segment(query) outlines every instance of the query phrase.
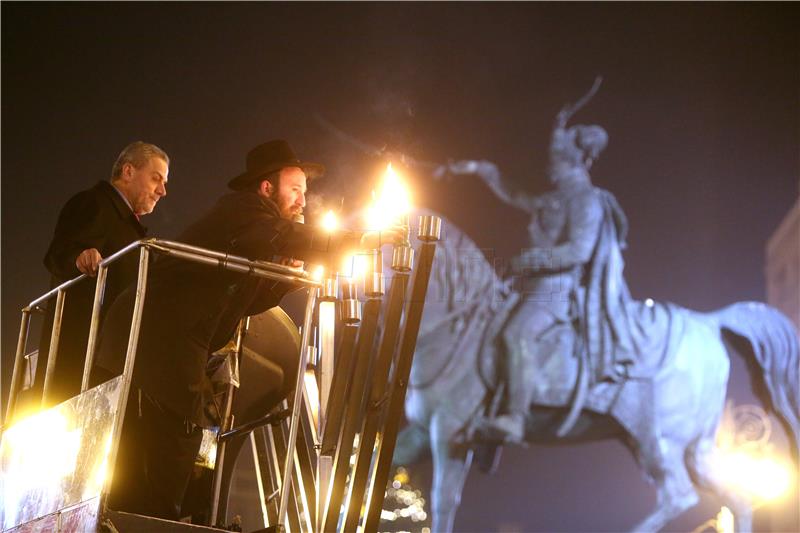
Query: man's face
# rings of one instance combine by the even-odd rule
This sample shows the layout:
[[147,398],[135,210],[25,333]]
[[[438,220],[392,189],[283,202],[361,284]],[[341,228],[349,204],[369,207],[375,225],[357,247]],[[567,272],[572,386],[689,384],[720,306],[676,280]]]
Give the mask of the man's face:
[[297,167],[288,167],[281,170],[278,187],[276,192],[269,182],[265,182],[266,186],[261,189],[263,195],[273,200],[278,206],[281,218],[292,220],[294,215],[301,214],[306,204],[305,195],[307,188],[307,180],[306,175],[303,170]]
[[125,194],[135,214],[142,215],[151,213],[162,196],[166,196],[166,186],[168,179],[168,167],[166,161],[157,157],[149,158],[147,163],[138,168],[128,163],[123,168],[123,176],[126,186]]

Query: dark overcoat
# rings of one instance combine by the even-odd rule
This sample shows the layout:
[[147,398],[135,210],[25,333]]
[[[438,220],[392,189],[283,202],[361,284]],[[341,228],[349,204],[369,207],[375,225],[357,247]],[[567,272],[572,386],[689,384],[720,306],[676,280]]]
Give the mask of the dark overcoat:
[[[102,257],[106,258],[131,243],[144,237],[146,231],[123,198],[109,181],[101,181],[89,189],[78,193],[65,204],[59,215],[53,237],[44,259],[44,264],[51,275],[51,289],[80,275],[75,263],[78,256],[85,249],[96,248]],[[57,403],[79,393],[95,289],[95,278],[87,278],[67,290],[52,390],[48,394],[50,403]],[[113,263],[109,268],[104,298],[105,308],[137,277],[138,253],[132,252]],[[39,350],[34,394],[41,393],[47,363],[55,302],[54,297],[48,302]]]
[[[152,266],[147,287],[134,373],[134,384],[169,409],[199,424],[206,424],[203,409],[211,394],[211,386],[205,372],[208,355],[224,346],[231,338],[239,321],[244,317],[260,313],[278,304],[290,288],[283,284],[246,274],[236,273],[163,255]],[[342,232],[329,236],[309,226],[282,219],[275,203],[253,192],[239,191],[224,195],[209,212],[176,238],[180,242],[250,259],[271,261],[280,256],[325,263],[335,254],[356,249],[360,233]],[[136,287],[130,287],[115,302],[103,329],[98,364],[105,369],[119,373],[123,366]]]

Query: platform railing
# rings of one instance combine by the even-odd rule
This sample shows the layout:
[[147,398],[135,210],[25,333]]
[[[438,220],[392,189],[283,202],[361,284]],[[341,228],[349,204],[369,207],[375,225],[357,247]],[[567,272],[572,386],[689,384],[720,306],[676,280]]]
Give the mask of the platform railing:
[[[131,326],[108,454],[108,465],[115,465],[125,410],[130,392],[147,286],[150,254],[157,253],[226,270],[287,283],[307,289],[307,309],[313,309],[317,292],[321,284],[303,270],[263,261],[252,261],[245,258],[166,240],[154,239],[144,239],[131,244],[100,262],[90,323],[86,357],[81,383],[81,393],[87,391],[96,348],[99,329],[100,315],[109,266],[127,254],[139,250],[139,265]],[[42,392],[41,404],[45,407],[54,377],[64,305],[67,297],[67,290],[88,277],[83,274],[54,288],[31,302],[22,309],[22,318],[5,417],[0,428],[0,439],[14,420],[25,364],[25,354],[32,313],[41,309],[41,305],[52,298],[56,299],[47,365]],[[310,321],[303,328],[301,355],[308,350]],[[99,508],[103,510],[109,486],[105,483],[100,494]],[[293,431],[295,435],[297,422],[293,420]],[[310,320],[308,311],[305,317]]]

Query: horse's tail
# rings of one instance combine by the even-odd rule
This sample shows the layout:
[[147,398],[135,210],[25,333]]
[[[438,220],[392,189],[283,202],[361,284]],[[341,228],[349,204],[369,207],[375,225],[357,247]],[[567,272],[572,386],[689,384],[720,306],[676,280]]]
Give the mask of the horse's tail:
[[[791,322],[778,310],[762,303],[754,302],[739,302],[713,313],[723,334],[730,339],[732,335],[748,342],[750,348],[744,350],[754,385],[754,391],[767,408],[777,415],[793,443],[793,454],[796,464],[800,459],[800,351],[797,334]],[[754,363],[760,372],[754,370]]]

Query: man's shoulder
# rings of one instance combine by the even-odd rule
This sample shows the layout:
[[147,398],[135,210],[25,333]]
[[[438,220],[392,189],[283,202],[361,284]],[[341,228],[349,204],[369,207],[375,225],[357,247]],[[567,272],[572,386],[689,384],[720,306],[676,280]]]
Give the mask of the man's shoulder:
[[98,206],[102,204],[110,204],[111,198],[109,193],[113,193],[113,187],[108,182],[100,181],[90,188],[82,190],[72,195],[65,204],[65,208],[82,209],[87,209]]
[[217,209],[230,210],[235,210],[240,212],[257,213],[266,216],[278,216],[278,212],[270,203],[263,200],[262,197],[255,193],[247,191],[234,191],[225,194],[219,198],[216,205]]

